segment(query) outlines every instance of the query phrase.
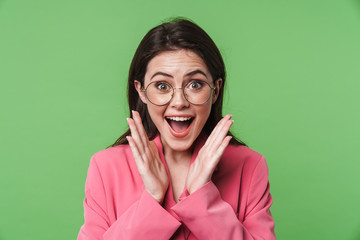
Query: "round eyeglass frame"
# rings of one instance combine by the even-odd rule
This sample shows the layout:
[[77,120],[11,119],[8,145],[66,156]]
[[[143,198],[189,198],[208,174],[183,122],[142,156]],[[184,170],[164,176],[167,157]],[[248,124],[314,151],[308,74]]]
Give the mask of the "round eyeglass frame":
[[[176,89],[182,89],[182,92],[185,99],[187,101],[191,104],[194,105],[200,105],[205,104],[211,97],[214,90],[215,92],[216,87],[211,87],[209,83],[205,81],[201,81],[208,85],[210,89],[210,93],[208,98],[203,102],[198,104],[193,103],[186,98],[184,87],[180,88],[174,88],[170,83],[166,83],[171,86],[172,90],[171,98],[166,103],[162,104],[157,104],[152,102],[149,98],[147,94],[147,90],[149,86],[156,82],[152,82],[147,85],[146,88],[141,87],[141,91],[145,92],[145,95],[148,100],[154,105],[159,106],[163,106],[167,104],[172,100]],[[187,86],[190,82],[186,85]]]

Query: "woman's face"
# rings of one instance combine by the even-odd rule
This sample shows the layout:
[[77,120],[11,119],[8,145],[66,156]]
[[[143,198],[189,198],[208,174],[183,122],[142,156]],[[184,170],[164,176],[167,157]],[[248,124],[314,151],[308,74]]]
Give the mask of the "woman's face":
[[[216,101],[222,80],[218,79],[216,82],[216,89],[212,93],[209,100],[201,105],[194,105],[188,102],[184,97],[182,89],[175,89],[174,95],[170,102],[162,106],[155,105],[146,98],[145,92],[140,90],[141,86],[140,81],[135,81],[135,86],[141,99],[147,106],[151,118],[158,130],[160,134],[162,142],[165,148],[169,148],[175,151],[184,151],[189,150],[200,133],[208,118],[211,110],[212,104]],[[207,82],[212,87],[214,87],[213,80],[209,71],[203,60],[195,52],[188,50],[165,51],[151,59],[148,64],[144,80],[144,85],[145,89],[151,82],[163,82],[168,83],[174,88],[182,88],[193,80],[199,80]]]

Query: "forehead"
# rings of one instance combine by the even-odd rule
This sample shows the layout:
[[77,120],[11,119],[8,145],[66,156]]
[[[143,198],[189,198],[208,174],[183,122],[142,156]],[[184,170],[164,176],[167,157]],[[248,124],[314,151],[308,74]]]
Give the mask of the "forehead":
[[190,72],[197,70],[204,72],[209,79],[210,74],[206,65],[202,58],[194,52],[190,50],[176,50],[174,51],[166,51],[159,54],[150,60],[147,66],[147,70],[145,75],[145,79],[149,78],[154,74],[158,72],[163,72],[173,76],[174,77],[183,76]]

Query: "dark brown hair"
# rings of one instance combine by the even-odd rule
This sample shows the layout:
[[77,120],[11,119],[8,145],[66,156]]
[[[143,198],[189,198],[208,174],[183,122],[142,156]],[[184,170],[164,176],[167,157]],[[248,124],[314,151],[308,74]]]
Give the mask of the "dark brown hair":
[[[197,25],[191,21],[183,18],[177,18],[171,21],[166,22],[153,28],[144,36],[137,49],[131,63],[129,71],[127,91],[130,117],[131,115],[131,110],[135,110],[139,112],[142,122],[150,140],[151,140],[159,133],[149,114],[147,109],[147,105],[142,102],[135,88],[134,80],[140,81],[143,87],[144,82],[144,78],[149,61],[160,53],[166,51],[171,51],[183,49],[193,51],[201,57],[207,66],[212,76],[213,81],[222,78],[222,86],[219,91],[219,96],[213,105],[208,119],[202,131],[209,135],[216,125],[218,121],[222,119],[223,94],[226,77],[225,66],[221,55],[216,45],[206,32]],[[115,146],[127,143],[126,136],[132,135],[129,129],[110,146]],[[233,136],[230,144],[241,145],[246,144],[237,139],[229,132],[228,135]]]

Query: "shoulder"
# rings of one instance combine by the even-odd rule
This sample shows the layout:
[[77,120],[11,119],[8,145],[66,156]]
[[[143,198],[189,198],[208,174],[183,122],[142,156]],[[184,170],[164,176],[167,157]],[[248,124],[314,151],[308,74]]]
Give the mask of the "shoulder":
[[121,165],[128,165],[133,161],[131,161],[133,157],[129,145],[119,145],[117,146],[108,148],[97,152],[92,156],[90,161],[90,165],[95,165],[101,170],[116,168]]
[[229,145],[226,149],[220,162],[223,167],[230,169],[240,169],[245,172],[250,173],[254,171],[258,167],[267,169],[266,161],[264,156],[248,147],[240,145]]
[[226,149],[223,156],[229,160],[231,161],[238,162],[243,162],[247,164],[255,165],[259,163],[261,161],[265,161],[265,157],[261,154],[246,146],[240,145],[229,145]]
[[110,158],[113,157],[119,156],[119,154],[127,154],[128,150],[130,150],[130,149],[129,145],[118,145],[118,146],[107,148],[99,151],[93,154],[93,157],[98,159],[102,159],[110,157]]

